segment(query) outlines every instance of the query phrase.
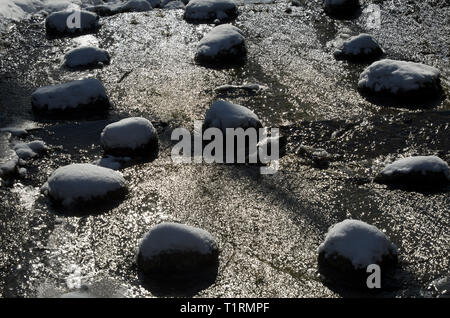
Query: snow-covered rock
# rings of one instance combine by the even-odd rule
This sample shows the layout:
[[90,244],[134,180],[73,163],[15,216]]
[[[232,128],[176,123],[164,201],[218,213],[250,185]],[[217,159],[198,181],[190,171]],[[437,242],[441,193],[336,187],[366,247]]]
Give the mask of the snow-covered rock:
[[324,10],[328,15],[340,17],[340,16],[345,17],[352,16],[360,7],[360,5],[359,0],[324,0]]
[[5,132],[9,133],[13,136],[18,137],[22,137],[27,135],[28,133],[28,131],[26,129],[14,127],[6,127],[0,129],[0,132]]
[[190,0],[186,7],[185,16],[185,20],[192,21],[209,22],[213,21],[217,19],[221,21],[226,21],[235,18],[238,14],[238,9],[236,3],[232,0]]
[[244,37],[241,30],[229,24],[224,24],[215,27],[207,34],[202,38],[198,45],[195,59],[200,63],[210,64],[231,63],[236,64],[245,60],[247,54],[247,50]]
[[99,17],[95,13],[83,10],[67,10],[65,11],[61,11],[55,12],[51,14],[46,18],[45,22],[46,32],[51,35],[76,35],[89,33],[94,32],[99,28]]
[[101,16],[105,16],[128,12],[144,12],[149,11],[153,9],[152,3],[159,5],[159,1],[153,0],[154,1],[142,0],[128,0],[130,1],[123,2],[119,1],[115,1],[108,3],[101,4],[99,5],[86,7],[86,10],[93,12]]
[[166,9],[170,9],[168,10],[175,9],[185,9],[185,4],[181,1],[176,1],[170,0],[172,1],[165,1],[161,2],[161,8]]
[[417,188],[433,186],[437,187],[446,184],[450,182],[450,172],[448,164],[437,156],[417,156],[413,157],[408,157],[398,160],[393,163],[386,166],[375,179],[375,182],[387,184],[403,184],[413,188]]
[[182,273],[199,271],[206,267],[213,265],[218,261],[218,247],[210,233],[202,229],[185,225],[173,223],[162,223],[152,228],[144,237],[140,244],[137,256],[137,263],[140,269],[145,273],[149,274],[157,272],[174,273]]
[[344,273],[351,273],[355,271],[361,271],[365,272],[368,265],[377,264],[381,267],[396,263],[398,253],[397,248],[382,231],[375,227],[364,222],[356,220],[345,220],[329,228],[329,229],[324,241],[318,248],[319,258],[320,265],[327,266]]
[[37,140],[27,143],[18,143],[14,146],[14,150],[19,158],[25,160],[36,157],[39,154],[47,150],[48,149],[44,142],[42,141]]
[[19,167],[18,168],[19,163],[19,159],[16,155],[15,157],[8,160],[3,161],[0,161],[0,177],[6,179],[12,177],[18,173]]
[[375,39],[371,36],[367,34],[360,34],[360,35],[352,37],[342,43],[337,49],[334,53],[335,59],[342,59],[358,61],[367,61],[374,60],[382,56],[384,52],[380,46]]
[[144,118],[138,117],[130,117],[108,125],[104,128],[101,134],[101,143],[103,148],[106,153],[118,156],[149,155],[153,155],[158,147],[158,139],[157,132],[150,121]]
[[126,193],[126,183],[121,173],[110,169],[90,164],[71,164],[56,169],[51,175],[41,189],[42,192],[47,195],[54,201],[61,204],[66,207],[70,207],[75,205],[82,204],[99,203]]
[[439,96],[442,90],[441,86],[439,70],[433,67],[418,63],[392,60],[388,59],[384,59],[373,63],[361,73],[358,84],[358,87],[361,92],[368,95],[391,96],[403,101],[416,101]]
[[246,129],[252,127],[257,129],[262,128],[262,124],[256,114],[244,106],[233,104],[229,102],[223,100],[215,101],[207,111],[203,126],[204,130],[211,127],[220,128],[225,134],[226,128],[241,128]]
[[131,157],[119,157],[108,155],[106,155],[106,156],[93,162],[93,164],[103,167],[115,170],[118,170],[122,168],[127,162],[131,161]]
[[63,65],[69,68],[91,67],[95,67],[101,65],[110,63],[110,57],[107,51],[99,48],[88,46],[80,47],[71,50],[64,56]]
[[96,79],[91,78],[74,81],[68,83],[42,87],[36,90],[32,95],[32,104],[33,110],[39,113],[62,115],[72,115],[84,113],[96,113],[105,112],[110,106],[109,99],[102,83]]

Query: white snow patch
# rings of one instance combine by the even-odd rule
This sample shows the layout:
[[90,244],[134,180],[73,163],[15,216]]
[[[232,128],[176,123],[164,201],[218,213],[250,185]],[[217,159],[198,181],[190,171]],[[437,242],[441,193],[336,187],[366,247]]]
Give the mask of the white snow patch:
[[233,104],[229,102],[222,100],[218,100],[213,103],[206,113],[206,117],[204,123],[204,127],[213,127],[218,128],[225,132],[226,128],[235,128],[262,127],[259,118],[252,111],[245,107],[240,105]]
[[217,248],[214,240],[210,233],[202,229],[190,226],[174,223],[162,223],[152,228],[144,237],[141,242],[139,248],[139,252],[144,259],[149,259],[163,252],[194,252],[202,254],[210,254]]
[[217,93],[225,93],[239,90],[250,91],[248,92],[258,93],[260,92],[268,89],[268,87],[260,84],[251,84],[233,85],[225,84],[227,85],[222,85],[215,88],[214,91]]
[[220,20],[229,18],[228,13],[237,12],[237,8],[236,3],[232,0],[191,0],[186,7],[185,18],[192,20],[212,20],[216,18]]
[[99,197],[103,197],[109,193],[115,191],[125,188],[126,184],[125,180],[120,172],[90,164],[73,164],[61,167],[55,170],[41,189],[42,192],[46,193],[56,200],[61,201],[64,206],[69,206],[79,199],[86,201]]
[[90,46],[83,46],[85,47],[80,47],[70,50],[64,57],[63,65],[64,65],[70,68],[73,68],[85,66],[93,66],[97,65],[101,63],[105,64],[109,64],[110,60],[110,57],[107,51],[105,50]]
[[224,24],[215,27],[207,34],[202,38],[198,45],[197,52],[197,56],[205,56],[212,57],[223,51],[229,50],[238,45],[245,45],[245,39],[243,35],[241,30],[236,27],[229,24]]
[[130,117],[108,125],[104,128],[101,134],[101,142],[104,147],[112,149],[117,148],[124,148],[135,149],[146,145],[152,140],[157,139],[157,133],[151,122],[145,118],[137,117]]
[[397,254],[397,248],[389,239],[386,235],[377,228],[364,222],[356,220],[345,220],[330,227],[324,241],[318,248],[318,253],[324,253],[326,258],[331,257],[336,254],[350,260],[355,269],[364,269],[369,265],[381,262],[384,256],[391,254]]
[[398,160],[393,163],[388,165],[382,170],[381,174],[387,176],[391,176],[395,174],[408,174],[414,172],[419,172],[425,175],[429,172],[437,173],[442,172],[450,181],[450,172],[448,164],[437,156],[416,156],[414,157],[408,157]]
[[100,98],[103,99],[108,99],[103,85],[99,80],[90,78],[88,79],[78,80],[63,84],[42,87],[36,90],[32,95],[32,102],[33,106],[39,109],[43,109],[47,106],[49,110],[54,110],[70,108],[76,108],[82,105],[87,105]]
[[433,67],[418,63],[402,61],[398,61],[387,59],[385,59],[374,63],[364,70],[360,76],[358,86],[361,88],[368,88],[376,92],[385,91],[389,91],[395,94],[401,91],[407,92],[408,91],[416,90],[428,84],[434,85],[438,80],[440,76],[439,70]]
[[28,133],[26,129],[13,127],[6,127],[0,129],[0,132],[7,132],[11,134],[12,136],[21,137],[27,135]]

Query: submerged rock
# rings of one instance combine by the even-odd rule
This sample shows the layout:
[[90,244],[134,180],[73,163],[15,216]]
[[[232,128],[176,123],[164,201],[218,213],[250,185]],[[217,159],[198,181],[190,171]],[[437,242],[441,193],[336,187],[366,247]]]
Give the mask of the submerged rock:
[[145,235],[140,244],[137,256],[137,264],[140,270],[146,274],[161,273],[171,274],[188,273],[197,273],[208,267],[213,266],[218,263],[218,247],[211,234],[204,230],[195,227],[173,223],[162,223],[154,227]]
[[318,260],[320,266],[331,269],[349,277],[350,280],[354,278],[357,280],[361,274],[365,275],[367,267],[372,264],[376,264],[380,266],[382,271],[386,268],[396,263],[398,259],[398,255],[397,248],[382,231],[375,227],[364,222],[356,220],[345,220],[329,228],[329,229],[324,241],[318,248]]
[[110,63],[110,57],[107,51],[95,47],[86,46],[77,48],[71,50],[64,56],[63,65],[69,68],[95,67]]
[[57,169],[53,172],[46,183],[42,186],[41,191],[56,203],[61,204],[67,208],[88,204],[99,204],[107,202],[118,197],[122,197],[127,191],[125,179],[123,178],[122,174],[116,171],[90,164],[71,164]]
[[245,59],[247,54],[247,50],[244,37],[241,30],[229,24],[223,24],[215,27],[207,34],[202,38],[198,45],[195,60],[202,64],[241,64]]
[[68,83],[42,87],[36,90],[32,95],[32,107],[35,112],[45,115],[70,116],[75,116],[85,114],[93,114],[106,112],[110,106],[110,102],[103,85],[98,79],[86,79],[74,81]]
[[115,2],[108,4],[104,4],[92,6],[87,7],[86,10],[93,12],[101,16],[108,16],[121,13],[132,12],[144,12],[149,11],[153,9],[152,3],[159,6],[159,1],[153,0],[155,1],[141,0],[130,0],[126,2]]
[[371,36],[367,34],[360,34],[360,35],[352,37],[342,43],[338,49],[334,53],[335,59],[343,59],[353,61],[372,61],[377,59],[382,56],[384,52],[375,39]]
[[227,21],[235,18],[238,14],[238,9],[236,3],[232,0],[192,0],[187,4],[184,17],[187,21],[200,22],[211,22],[218,18],[221,21]]
[[447,185],[450,181],[450,172],[448,164],[437,156],[417,156],[415,157],[409,157],[398,160],[393,163],[386,166],[375,179],[375,182],[386,184],[392,184],[403,185],[410,188],[423,188],[427,187],[432,188],[441,187]]
[[51,14],[46,18],[45,23],[46,30],[47,34],[60,36],[63,35],[78,35],[95,32],[99,27],[99,17],[95,13],[83,10],[70,10],[66,11],[61,11],[55,12]]
[[360,8],[360,5],[359,0],[324,0],[324,5],[323,3],[324,11],[329,15],[335,17],[350,17],[354,15]]
[[358,87],[361,93],[369,95],[380,96],[388,96],[401,102],[420,101],[438,97],[442,91],[440,80],[440,74],[439,70],[433,67],[418,63],[399,61],[386,59],[375,62],[363,71],[359,78]]
[[117,156],[137,156],[135,155],[148,156],[152,155],[158,150],[158,138],[156,130],[150,121],[144,118],[138,117],[134,117],[124,119],[106,126],[101,133],[101,143],[105,153]]

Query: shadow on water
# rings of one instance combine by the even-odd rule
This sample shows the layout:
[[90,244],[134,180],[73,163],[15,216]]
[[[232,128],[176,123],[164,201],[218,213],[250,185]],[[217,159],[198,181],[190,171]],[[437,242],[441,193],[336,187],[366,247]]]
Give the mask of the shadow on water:
[[398,97],[394,95],[390,94],[372,94],[359,90],[361,96],[371,103],[380,106],[394,108],[405,108],[413,110],[430,109],[438,107],[445,101],[447,97],[443,90],[433,94],[423,93],[425,94],[415,94],[409,97]]
[[154,295],[158,297],[192,297],[215,283],[218,275],[219,265],[218,259],[214,264],[206,268],[202,268],[196,272],[191,272],[184,274],[151,274],[153,275],[144,274],[142,271],[138,271],[138,278],[143,287],[149,291]]

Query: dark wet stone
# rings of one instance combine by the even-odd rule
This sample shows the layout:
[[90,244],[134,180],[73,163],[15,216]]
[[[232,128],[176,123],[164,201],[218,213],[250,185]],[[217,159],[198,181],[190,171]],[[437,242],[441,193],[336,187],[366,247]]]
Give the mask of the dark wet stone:
[[325,11],[329,16],[339,18],[350,18],[354,17],[360,8],[360,5],[359,0],[345,0],[341,3],[339,4],[335,4],[334,5],[333,0],[324,0],[323,6]]
[[[65,36],[63,35],[76,36],[96,32],[100,26],[99,23],[99,17],[94,13],[84,10],[79,11],[80,23],[78,27],[77,22],[76,13],[73,11],[63,11],[55,12],[51,14],[46,18],[45,22],[45,26],[47,34],[51,36]],[[73,15],[74,18],[72,20],[73,25],[68,25],[67,20]]]

